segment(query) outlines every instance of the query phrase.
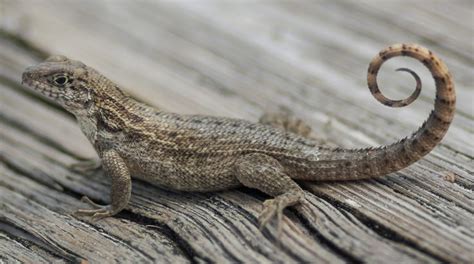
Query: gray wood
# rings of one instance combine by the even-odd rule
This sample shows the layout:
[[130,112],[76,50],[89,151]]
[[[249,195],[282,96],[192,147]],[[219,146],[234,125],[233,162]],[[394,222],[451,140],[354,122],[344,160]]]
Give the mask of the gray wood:
[[[473,100],[474,68],[473,27],[466,22],[474,16],[472,1],[397,2],[347,1],[290,2],[186,1],[169,2],[141,1],[0,1],[0,261],[44,263],[62,261],[173,263],[206,262],[288,263],[295,262],[340,263],[344,262],[469,263],[474,260],[474,165],[474,117]],[[70,115],[50,101],[19,85],[22,69],[40,61],[49,54],[62,54],[84,61],[110,77],[136,98],[169,111],[221,115],[255,120],[265,111],[284,106],[307,120],[318,134],[333,144],[345,147],[360,147],[390,143],[408,134],[421,124],[431,110],[434,96],[433,81],[423,66],[410,60],[398,59],[385,64],[379,78],[384,93],[393,98],[404,98],[413,90],[413,80],[392,70],[402,66],[412,67],[423,78],[424,88],[417,102],[403,109],[384,108],[372,98],[365,84],[366,69],[371,58],[386,45],[401,41],[419,43],[428,47],[445,60],[455,77],[458,96],[456,119],[443,142],[427,157],[406,169],[377,180],[342,183],[301,184],[307,190],[308,201],[305,205],[287,210],[282,236],[279,240],[273,227],[260,233],[256,219],[265,195],[245,188],[220,193],[200,194],[178,193],[149,186],[135,180],[131,205],[118,216],[94,223],[85,218],[74,218],[70,212],[84,205],[78,200],[84,194],[102,203],[107,203],[109,180],[99,172],[93,175],[78,175],[66,167],[79,159],[95,157],[94,152]],[[456,179],[453,183],[443,179],[447,173],[454,173]]]
[[12,230],[11,228],[4,226],[1,223],[2,229],[6,229],[14,234],[14,235],[3,233],[5,232],[0,232],[0,262],[11,263],[65,263],[65,261],[58,257],[46,251],[39,247],[35,244],[29,242],[21,238],[21,234]]

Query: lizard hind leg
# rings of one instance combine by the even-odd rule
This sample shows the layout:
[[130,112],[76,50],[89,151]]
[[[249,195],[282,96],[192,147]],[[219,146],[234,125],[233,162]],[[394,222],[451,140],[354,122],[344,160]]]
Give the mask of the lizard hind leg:
[[287,207],[305,201],[304,192],[299,185],[290,178],[284,171],[284,167],[275,159],[267,155],[255,153],[243,156],[236,162],[236,177],[244,186],[257,189],[275,198],[266,200],[263,204],[263,210],[258,218],[260,225],[260,229],[264,228],[275,215],[277,218],[277,223],[278,237],[281,233],[283,210]]
[[309,137],[312,131],[311,127],[307,124],[301,119],[293,115],[290,110],[286,109],[281,110],[276,112],[267,112],[262,115],[259,120],[259,123],[271,126],[272,127],[281,129],[285,131],[294,133],[304,137]]
[[293,133],[310,140],[319,145],[328,145],[328,143],[322,136],[314,134],[310,125],[306,123],[303,119],[297,117],[289,110],[283,107],[281,110],[274,112],[267,112],[262,115],[259,120],[259,123],[270,126],[274,128]]

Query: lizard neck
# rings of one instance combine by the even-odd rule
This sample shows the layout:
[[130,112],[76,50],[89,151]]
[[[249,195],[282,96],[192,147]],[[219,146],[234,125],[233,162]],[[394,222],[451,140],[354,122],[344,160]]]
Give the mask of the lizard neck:
[[98,129],[97,124],[97,120],[94,116],[82,115],[77,115],[76,118],[78,122],[82,132],[84,133],[90,142],[94,145],[95,142],[97,138],[97,133]]
[[80,126],[82,131],[93,145],[96,146],[97,140],[116,138],[125,132],[131,129],[138,123],[142,123],[145,121],[141,114],[141,104],[128,96],[114,83],[104,77],[100,76],[95,79],[101,88],[94,90],[90,103],[81,110],[74,113]]

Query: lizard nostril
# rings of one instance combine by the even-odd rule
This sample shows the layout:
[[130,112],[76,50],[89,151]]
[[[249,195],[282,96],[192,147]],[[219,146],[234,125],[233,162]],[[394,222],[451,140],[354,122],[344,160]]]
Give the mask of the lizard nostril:
[[35,74],[35,67],[33,66],[29,67],[28,66],[22,74],[22,84],[27,82],[33,79],[34,79]]
[[22,78],[22,83],[24,83],[28,78],[29,80],[30,74],[30,73],[26,71],[24,73],[23,71]]

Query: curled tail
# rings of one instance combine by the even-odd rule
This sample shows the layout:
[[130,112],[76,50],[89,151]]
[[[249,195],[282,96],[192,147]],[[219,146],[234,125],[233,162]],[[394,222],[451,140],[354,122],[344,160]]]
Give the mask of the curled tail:
[[367,149],[329,149],[323,152],[318,161],[311,166],[316,170],[315,175],[311,176],[311,180],[349,180],[375,177],[387,174],[404,168],[415,162],[428,153],[439,143],[447,131],[454,115],[456,98],[453,80],[446,65],[435,55],[430,50],[415,44],[395,44],[381,51],[371,62],[369,66],[367,79],[369,88],[373,96],[382,104],[392,107],[402,107],[410,104],[419,96],[421,89],[421,81],[417,74],[405,67],[397,70],[409,72],[417,81],[416,90],[407,98],[403,100],[392,100],[385,97],[379,90],[376,79],[378,71],[383,63],[389,59],[398,56],[407,56],[419,60],[429,69],[435,81],[436,89],[436,95],[434,105],[434,109],[420,128],[410,136],[390,145]]

